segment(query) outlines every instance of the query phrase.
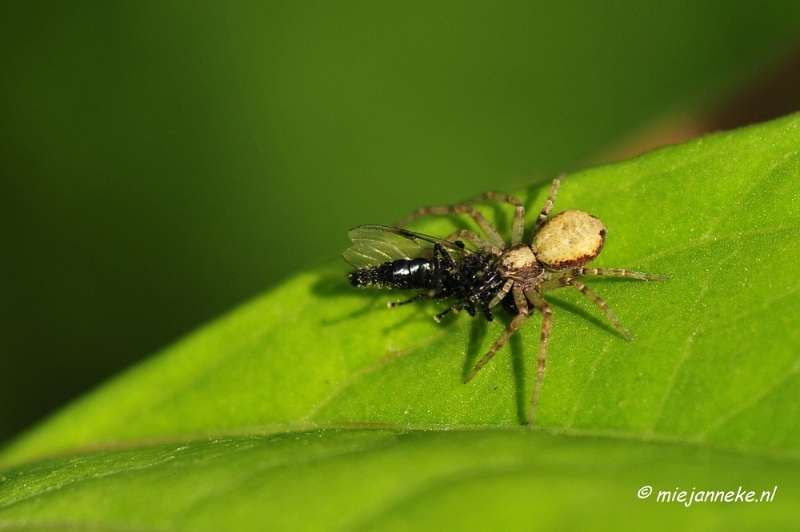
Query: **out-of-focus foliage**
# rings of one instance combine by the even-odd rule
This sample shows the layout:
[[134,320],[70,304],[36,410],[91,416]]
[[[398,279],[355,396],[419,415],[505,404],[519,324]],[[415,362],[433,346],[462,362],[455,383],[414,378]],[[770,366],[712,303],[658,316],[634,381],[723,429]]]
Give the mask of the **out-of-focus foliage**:
[[[639,531],[645,523],[648,530],[795,530],[797,525],[800,466],[794,462],[681,445],[492,430],[443,432],[380,430],[329,430],[270,435],[227,437],[146,446],[131,450],[105,451],[52,459],[7,471],[0,478],[0,523],[10,529],[45,531],[97,529],[262,531],[417,530],[557,530]],[[689,496],[705,498],[710,490],[709,501],[689,502]]]

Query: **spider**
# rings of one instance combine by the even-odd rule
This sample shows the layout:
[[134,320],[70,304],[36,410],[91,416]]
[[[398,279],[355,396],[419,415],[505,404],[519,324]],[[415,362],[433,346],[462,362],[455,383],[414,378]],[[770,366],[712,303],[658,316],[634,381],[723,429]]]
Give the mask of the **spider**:
[[[543,314],[537,364],[537,375],[531,399],[531,406],[528,424],[533,426],[545,371],[552,320],[552,309],[541,293],[570,285],[603,311],[607,318],[627,341],[632,339],[628,331],[619,321],[606,303],[577,278],[587,276],[625,277],[641,280],[664,280],[667,276],[623,269],[597,268],[586,268],[600,253],[604,244],[607,229],[599,219],[585,211],[567,210],[549,218],[563,175],[553,181],[548,198],[536,220],[531,244],[522,243],[526,211],[520,201],[512,196],[495,192],[488,192],[459,205],[421,208],[394,225],[400,227],[418,217],[426,215],[469,214],[484,234],[485,238],[469,230],[459,230],[448,236],[444,241],[463,245],[462,241],[468,242],[477,248],[481,256],[493,258],[502,284],[492,291],[493,296],[486,305],[490,309],[502,301],[507,308],[516,311],[516,315],[485,355],[465,378],[464,383],[469,383],[522,325],[532,312],[531,305]],[[503,238],[481,213],[469,205],[484,200],[507,202],[515,207],[510,245],[506,245]],[[410,301],[426,298],[418,296]]]

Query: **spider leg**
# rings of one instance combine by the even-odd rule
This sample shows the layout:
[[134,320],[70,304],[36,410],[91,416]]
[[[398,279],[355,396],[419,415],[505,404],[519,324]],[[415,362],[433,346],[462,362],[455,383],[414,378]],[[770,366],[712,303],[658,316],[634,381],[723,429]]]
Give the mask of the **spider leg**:
[[479,202],[486,200],[502,201],[510,204],[515,207],[515,212],[512,227],[512,233],[511,246],[521,243],[524,229],[525,215],[524,205],[514,196],[492,191],[489,191],[464,202],[468,204]]
[[472,380],[475,376],[491,359],[503,346],[511,335],[518,330],[529,314],[529,309],[525,295],[520,288],[514,287],[512,292],[519,312],[508,326],[498,338],[485,356],[481,359],[467,376],[464,381],[465,384]]
[[622,269],[600,268],[576,268],[574,274],[576,276],[598,276],[621,277],[635,278],[641,280],[665,280],[669,278],[668,276],[643,272],[633,271]]
[[499,248],[503,248],[505,244],[501,236],[497,231],[480,212],[467,205],[455,205],[453,206],[431,207],[423,207],[413,213],[395,224],[396,227],[400,227],[408,223],[419,216],[428,215],[461,214],[469,214],[486,235],[491,243]]
[[469,204],[489,199],[493,200],[504,201],[513,205],[516,208],[512,230],[512,245],[521,242],[524,228],[524,207],[518,199],[512,196],[496,192],[487,192],[469,200],[462,204],[452,206],[430,207],[424,207],[419,209],[395,224],[397,228],[405,225],[417,217],[426,215],[461,214],[469,214],[485,234],[492,245],[500,249],[505,249],[505,242],[497,231],[480,212],[473,208]]
[[548,198],[542,210],[537,219],[534,230],[534,234],[544,225],[547,220],[549,213],[552,208],[558,192],[561,180],[566,177],[566,174],[561,174],[552,183]]
[[535,420],[536,411],[545,371],[548,348],[549,337],[552,325],[552,310],[544,298],[535,290],[529,290],[525,294],[531,302],[543,315],[541,334],[537,366],[537,377],[531,399],[531,409],[528,424],[533,427]]
[[490,302],[488,306],[489,308],[493,308],[495,306],[500,303],[511,289],[514,283],[514,280],[508,280]]
[[621,324],[605,301],[590,290],[586,285],[579,281],[574,279],[569,279],[569,283],[601,309],[609,320],[626,340],[631,341],[632,339],[626,328]]
[[502,248],[495,246],[472,231],[466,230],[458,230],[449,235],[445,240],[449,242],[454,242],[457,240],[464,240],[474,245],[482,252],[492,254],[498,256],[502,254]]

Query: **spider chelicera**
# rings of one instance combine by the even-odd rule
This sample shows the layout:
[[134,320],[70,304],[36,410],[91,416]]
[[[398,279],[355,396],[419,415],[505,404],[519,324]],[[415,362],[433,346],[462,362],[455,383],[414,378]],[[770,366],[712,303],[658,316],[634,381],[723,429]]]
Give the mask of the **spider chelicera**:
[[[360,226],[349,232],[353,245],[344,254],[345,259],[357,268],[349,277],[351,285],[417,290],[422,292],[406,302],[388,304],[392,306],[425,299],[454,299],[455,303],[435,317],[437,321],[449,311],[464,309],[471,315],[481,312],[490,322],[493,318],[491,309],[501,302],[516,315],[485,355],[465,378],[464,383],[470,382],[521,326],[532,311],[531,305],[543,314],[537,366],[537,377],[531,399],[530,426],[534,421],[545,370],[553,312],[541,293],[571,285],[601,309],[614,326],[627,341],[631,336],[605,302],[577,278],[587,276],[625,277],[642,280],[663,280],[666,276],[622,269],[585,268],[602,251],[607,230],[603,223],[591,214],[577,210],[568,210],[549,218],[561,181],[561,176],[553,181],[548,198],[535,223],[531,244],[522,243],[526,211],[517,197],[490,191],[461,205],[421,208],[391,227],[381,226]],[[420,215],[469,214],[484,234],[485,238],[469,230],[458,230],[443,240],[399,228]],[[506,202],[515,207],[510,246],[506,244],[499,232],[470,204],[487,200]],[[471,243],[477,251],[467,250],[463,242]]]

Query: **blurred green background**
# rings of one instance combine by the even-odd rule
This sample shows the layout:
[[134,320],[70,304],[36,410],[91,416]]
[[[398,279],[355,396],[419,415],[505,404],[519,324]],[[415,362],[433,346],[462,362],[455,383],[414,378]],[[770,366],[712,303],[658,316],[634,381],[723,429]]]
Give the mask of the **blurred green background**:
[[0,11],[0,442],[104,379],[300,269],[334,257],[347,246],[346,230],[361,223],[390,223],[422,204],[451,203],[489,189],[509,190],[588,163],[651,124],[677,114],[711,108],[765,72],[799,43],[800,3],[727,1],[646,3],[630,0],[603,3],[461,2],[348,3],[324,2],[2,2]]

